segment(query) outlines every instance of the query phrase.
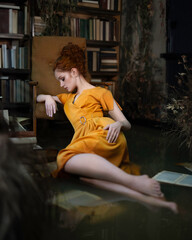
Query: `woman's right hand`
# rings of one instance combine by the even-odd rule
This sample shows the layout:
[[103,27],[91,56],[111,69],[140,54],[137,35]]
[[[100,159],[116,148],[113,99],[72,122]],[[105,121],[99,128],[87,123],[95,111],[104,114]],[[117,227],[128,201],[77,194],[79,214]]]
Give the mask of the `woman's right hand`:
[[54,116],[52,115],[55,114],[57,110],[57,106],[56,102],[53,98],[52,96],[48,95],[47,94],[45,101],[46,114],[50,117]]

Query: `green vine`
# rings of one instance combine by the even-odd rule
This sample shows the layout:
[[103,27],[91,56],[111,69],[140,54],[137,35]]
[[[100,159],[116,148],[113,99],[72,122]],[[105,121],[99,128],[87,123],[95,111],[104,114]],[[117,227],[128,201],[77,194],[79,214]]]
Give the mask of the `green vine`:
[[125,54],[122,57],[122,62],[126,62],[126,68],[124,67],[121,68],[121,80],[120,85],[123,94],[121,98],[121,103],[124,108],[129,114],[133,118],[143,118],[150,119],[154,120],[159,118],[158,114],[159,109],[158,109],[161,104],[162,98],[159,94],[159,86],[161,83],[153,82],[154,76],[154,72],[160,71],[160,69],[157,60],[152,57],[151,45],[152,37],[153,13],[153,0],[137,0],[135,1],[130,1],[128,5],[123,9],[127,11],[123,13],[126,15],[126,24],[124,32],[126,34],[123,38],[122,50],[121,52]]

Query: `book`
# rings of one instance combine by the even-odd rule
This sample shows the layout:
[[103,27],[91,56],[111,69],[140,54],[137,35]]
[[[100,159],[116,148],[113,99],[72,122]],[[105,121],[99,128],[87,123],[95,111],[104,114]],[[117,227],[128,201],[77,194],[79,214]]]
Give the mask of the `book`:
[[6,97],[7,91],[7,82],[9,82],[9,77],[7,76],[0,76],[0,81],[1,87],[0,85],[1,93],[0,95],[2,96],[2,102],[4,102],[5,103],[7,99],[7,95]]
[[20,8],[20,6],[12,5],[6,4],[2,4],[1,2],[0,7],[1,8],[14,9],[15,9],[19,10]]
[[0,47],[0,68],[2,68],[2,47]]
[[2,44],[2,64],[3,68],[8,68],[8,63],[7,48],[7,44]]
[[9,33],[13,33],[13,9],[9,9]]
[[11,62],[11,51],[8,47],[7,50],[7,68],[11,68],[12,63]]
[[24,6],[24,34],[28,34],[28,7],[26,6]]
[[29,103],[30,101],[30,89],[29,80],[25,80],[24,83],[24,102]]
[[6,87],[7,89],[6,85],[8,80],[9,82],[9,77],[7,76],[0,76],[0,94],[2,102],[6,102],[6,89],[7,91]]
[[0,28],[0,33],[9,33],[9,9],[1,9],[0,7],[0,23],[1,21]]
[[192,175],[180,173],[177,172],[167,171],[164,170],[155,175],[153,178],[159,182],[162,183],[172,184],[177,185],[189,187],[192,187]]
[[99,8],[99,4],[97,3],[81,2],[78,2],[77,5],[83,7],[97,8]]
[[13,88],[14,80],[11,80],[10,83],[10,100],[9,98],[10,103],[11,103],[15,102],[13,100]]
[[115,6],[114,0],[111,0],[110,9],[110,10],[114,11],[115,7],[114,4]]
[[17,66],[17,57],[16,50],[17,52],[16,46],[13,46],[10,51],[11,51],[11,68],[15,68],[16,70]]
[[102,58],[101,63],[108,64],[117,64],[118,63],[117,59],[103,59]]
[[11,67],[15,68],[18,68],[19,64],[19,41],[17,40],[12,40],[12,44],[11,48],[13,52],[13,59],[14,57],[12,64],[14,65]]
[[9,125],[9,113],[7,109],[5,110],[0,110],[0,112],[2,115],[7,124]]
[[19,35],[20,34],[24,34],[24,12],[20,10],[18,12],[18,22],[17,20],[18,26],[17,27]]
[[82,0],[83,3],[90,3],[95,4],[99,4],[99,1],[97,0]]
[[12,12],[12,33],[17,34],[18,32],[18,10],[13,9]]
[[110,1],[108,0],[100,0],[100,8],[104,10],[108,9],[107,8],[107,1]]

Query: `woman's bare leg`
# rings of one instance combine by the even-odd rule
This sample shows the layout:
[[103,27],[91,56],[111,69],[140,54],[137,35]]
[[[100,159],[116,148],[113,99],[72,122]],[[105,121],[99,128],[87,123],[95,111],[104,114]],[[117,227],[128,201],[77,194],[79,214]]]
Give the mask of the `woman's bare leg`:
[[134,190],[151,196],[158,197],[162,197],[163,195],[160,189],[160,184],[155,180],[150,178],[146,175],[138,176],[131,175],[126,173],[122,170],[103,158],[98,155],[92,154],[78,154],[72,157],[65,165],[64,169],[66,172],[96,179],[104,180],[122,185]]
[[168,201],[157,198],[150,196],[145,195],[134,190],[128,188],[124,186],[114,183],[101,180],[93,179],[83,177],[79,178],[84,182],[88,183],[96,187],[117,193],[118,193],[125,196],[130,199],[135,200],[138,202],[148,206],[158,207],[165,208],[169,209],[175,213],[179,213],[178,212],[177,204],[173,202],[168,202]]

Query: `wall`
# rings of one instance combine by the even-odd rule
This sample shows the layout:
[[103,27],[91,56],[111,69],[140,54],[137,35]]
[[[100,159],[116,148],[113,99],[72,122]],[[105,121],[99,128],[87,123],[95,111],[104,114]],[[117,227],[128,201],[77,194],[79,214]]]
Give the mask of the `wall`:
[[[150,54],[150,58],[151,64],[148,57],[146,61],[141,59],[137,59],[137,55],[139,55],[141,51],[139,39],[141,39],[142,29],[145,23],[142,22],[142,18],[136,14],[136,9],[134,8],[136,4],[141,2],[143,0],[122,0],[122,6],[121,29],[121,44],[120,77],[120,81],[119,86],[123,82],[124,77],[130,69],[130,61],[134,62],[138,61],[136,71],[143,68],[138,64],[143,65],[148,64],[148,68],[151,73],[147,76],[152,76],[152,82],[156,83],[155,90],[159,92],[156,94],[166,94],[166,63],[164,59],[159,57],[161,53],[166,53],[166,0],[152,0],[152,7],[149,7],[151,14],[153,20],[148,22],[148,26],[151,26],[150,35],[151,35],[150,39],[149,48],[151,49],[145,50]],[[125,93],[123,98],[129,98],[131,94]],[[153,88],[148,87],[147,91],[153,91]],[[146,103],[142,103],[142,104],[145,109],[144,104]],[[135,18],[134,14],[138,16]],[[150,70],[150,63],[152,68]],[[145,52],[142,50],[142,54]],[[145,47],[143,45],[143,50]]]

